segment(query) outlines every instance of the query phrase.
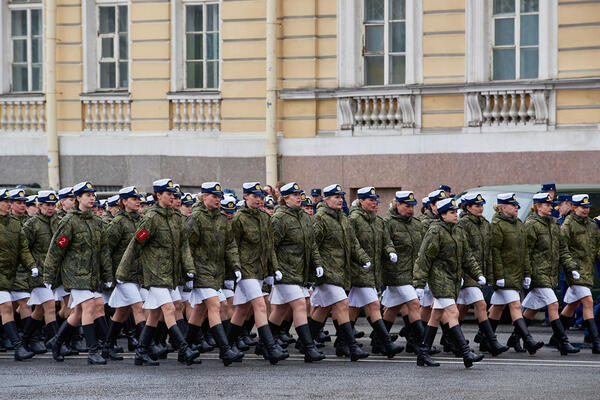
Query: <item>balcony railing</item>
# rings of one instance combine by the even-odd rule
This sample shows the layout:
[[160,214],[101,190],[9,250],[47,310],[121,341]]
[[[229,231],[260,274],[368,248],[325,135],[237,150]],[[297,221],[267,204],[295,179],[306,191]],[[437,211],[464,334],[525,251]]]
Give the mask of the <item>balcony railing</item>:
[[32,95],[16,96],[10,95],[0,97],[0,130],[4,132],[41,132],[45,131],[45,104],[44,95]]
[[467,108],[467,127],[499,127],[503,128],[512,127],[522,127],[545,126],[549,121],[549,98],[551,90],[543,88],[537,89],[513,88],[505,89],[479,90],[468,91],[465,95]]
[[182,131],[212,133],[216,133],[220,131],[221,127],[221,102],[220,93],[216,92],[207,93],[203,92],[179,92],[167,94],[170,101],[170,126],[172,131]]
[[89,132],[100,131],[104,132],[119,131],[129,131],[131,128],[131,101],[128,93],[95,93],[80,96],[83,106],[83,130]]
[[402,95],[384,94],[379,95],[340,97],[338,100],[338,107],[341,118],[341,129],[368,130],[389,130],[415,127],[414,96],[409,94]]

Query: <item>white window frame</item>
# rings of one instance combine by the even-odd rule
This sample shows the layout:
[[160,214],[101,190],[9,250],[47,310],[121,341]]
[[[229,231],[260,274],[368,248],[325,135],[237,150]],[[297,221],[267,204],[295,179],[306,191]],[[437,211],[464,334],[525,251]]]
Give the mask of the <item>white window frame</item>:
[[[490,29],[491,27],[491,44],[492,48],[490,53],[491,59],[490,63],[492,68],[491,75],[493,81],[502,81],[493,77],[493,50],[513,49],[515,52],[515,80],[530,79],[539,79],[539,66],[540,62],[539,49],[540,38],[539,33],[540,11],[540,4],[543,0],[538,2],[538,11],[534,12],[529,12],[521,13],[520,0],[515,0],[515,11],[511,14],[493,14],[493,7],[492,7],[490,16],[491,20]],[[520,54],[523,48],[538,48],[538,60],[537,77],[533,78],[521,78],[520,74],[521,60]],[[521,45],[521,16],[537,15],[538,19],[538,41],[537,45]],[[512,18],[514,22],[513,29],[513,45],[495,45],[495,20],[500,19],[509,19]]]
[[[466,62],[467,82],[487,82],[492,80],[492,74],[493,22],[491,17],[493,10],[493,0],[466,0],[466,33],[467,43]],[[552,1],[540,0],[538,18],[539,36],[538,49],[538,80],[556,79],[558,75],[558,50],[557,46],[558,40],[558,2]]]
[[[83,60],[83,93],[106,92],[119,92],[130,91],[132,81],[131,76],[131,7],[129,7],[129,0],[82,0]],[[123,5],[128,7],[128,57],[128,88],[118,89],[100,89],[99,80],[99,59],[100,61],[98,32],[99,26],[99,6]]]
[[[223,62],[222,49],[223,38],[222,31],[222,0],[171,0],[171,70],[171,92],[181,92],[185,91],[196,92],[206,92],[211,93],[220,92],[222,85],[222,66]],[[219,48],[218,71],[218,88],[186,88],[186,53],[185,45],[186,41],[185,10],[185,6],[192,5],[198,5],[202,4],[218,4]],[[202,50],[206,55],[206,45]],[[204,23],[206,21],[206,16],[203,12]],[[206,77],[206,68],[202,72]],[[205,34],[202,39],[205,41]],[[203,62],[206,63],[206,57]]]
[[[102,34],[99,32],[100,20],[100,14],[98,11],[96,16],[97,32],[97,41],[96,45],[97,51],[97,61],[96,65],[97,71],[97,80],[96,84],[99,91],[118,91],[129,90],[129,86],[130,54],[131,47],[129,44],[130,40],[129,23],[129,8],[126,4],[112,3],[110,4],[98,4],[96,8],[105,7],[112,7],[115,11],[115,32]],[[119,25],[119,7],[127,7],[127,26],[128,24],[127,39],[128,71],[127,73],[128,83],[126,88],[119,87],[120,79],[120,70],[119,66],[120,56],[120,44],[118,27]],[[114,62],[115,66],[115,88],[101,88],[100,62]],[[102,39],[109,38],[113,40],[113,58],[103,58],[101,53],[102,45]]]
[[[338,16],[337,20],[338,66],[338,87],[343,88],[355,88],[364,86],[363,43],[363,0],[337,0]],[[423,62],[422,39],[423,32],[422,27],[423,9],[422,0],[406,0],[405,31],[406,40],[405,55],[405,83],[388,86],[401,86],[423,83]]]
[[[44,91],[45,79],[45,51],[43,42],[45,26],[44,22],[45,16],[44,9],[42,1],[33,1],[25,3],[14,3],[10,4],[5,0],[0,3],[0,77],[2,81],[0,84],[0,93],[40,93]],[[11,26],[12,24],[11,12],[14,10],[30,10],[37,9],[41,10],[42,26],[42,72],[42,86],[39,91],[26,90],[26,91],[14,92],[12,86],[12,66],[13,50]],[[27,33],[28,71],[29,80],[28,84],[31,88],[31,56],[30,52],[31,46],[31,34],[29,30]],[[28,12],[26,17],[30,20],[30,13]]]

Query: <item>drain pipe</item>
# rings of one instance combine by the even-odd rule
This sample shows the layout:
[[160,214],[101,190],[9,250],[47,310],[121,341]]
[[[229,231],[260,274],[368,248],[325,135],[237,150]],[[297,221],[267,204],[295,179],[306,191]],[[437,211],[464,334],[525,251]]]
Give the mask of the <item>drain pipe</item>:
[[266,3],[266,149],[265,153],[266,179],[266,183],[270,185],[275,186],[278,180],[277,161],[278,154],[277,131],[277,54],[276,50],[277,42],[277,0],[267,0]]
[[56,110],[56,52],[56,0],[46,0],[46,19],[45,52],[46,62],[44,68],[46,72],[45,75],[46,119],[47,150],[48,164],[48,186],[57,191],[60,187],[59,152],[59,146],[56,123],[57,119]]

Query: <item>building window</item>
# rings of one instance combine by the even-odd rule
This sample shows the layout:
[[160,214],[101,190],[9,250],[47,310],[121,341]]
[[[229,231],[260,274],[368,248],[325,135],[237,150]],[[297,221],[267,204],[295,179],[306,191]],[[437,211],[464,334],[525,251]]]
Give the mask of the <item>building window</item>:
[[98,6],[98,87],[101,89],[127,89],[129,86],[129,61],[128,18],[128,7],[123,5]]
[[12,49],[11,72],[12,92],[38,92],[42,91],[42,74],[43,53],[42,24],[42,10],[38,8],[11,9],[11,39]]
[[377,85],[400,84],[405,83],[406,67],[406,13],[405,0],[364,0],[363,18],[364,36],[363,51],[364,73],[364,85]]
[[203,3],[199,4],[185,5],[185,44],[184,48],[185,70],[185,76],[184,80],[186,89],[219,89],[219,66],[220,49],[219,26],[219,4],[215,3]]
[[494,80],[538,79],[539,70],[539,0],[493,0],[493,31],[492,72]]

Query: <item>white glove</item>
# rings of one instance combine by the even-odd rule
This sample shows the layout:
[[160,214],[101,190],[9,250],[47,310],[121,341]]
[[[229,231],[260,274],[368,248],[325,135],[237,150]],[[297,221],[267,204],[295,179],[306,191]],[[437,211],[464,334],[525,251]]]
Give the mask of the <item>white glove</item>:
[[185,284],[187,288],[191,290],[193,289],[193,285],[194,281],[187,281],[186,284]]
[[414,290],[416,290],[417,297],[418,295],[419,300],[421,300],[424,294],[424,289],[422,288],[418,288]]
[[188,273],[186,274],[188,278],[194,278],[194,274],[192,273]]
[[113,283],[114,282],[105,282],[104,284],[106,288],[111,288]]
[[232,280],[225,280],[224,284],[226,289],[233,290],[234,288],[234,281]]
[[316,277],[319,278],[323,277],[324,273],[324,271],[322,267],[316,267],[315,272],[316,270]]
[[236,283],[238,282],[242,279],[242,275],[240,271],[236,271],[234,272],[236,279]]
[[282,278],[282,273],[279,271],[275,271],[275,279],[276,281],[280,281]]
[[487,282],[485,277],[484,276],[480,276],[478,279],[478,284],[482,286],[486,284]]
[[269,276],[264,279],[265,283],[266,283],[271,286],[275,285],[274,284],[274,280],[273,276]]
[[363,266],[364,269],[369,269],[371,265],[371,262],[370,261],[365,264]]
[[579,280],[580,278],[580,274],[576,271],[572,271],[572,275],[574,280]]
[[48,283],[44,283],[44,285],[47,289],[52,290],[52,285]]
[[389,258],[391,262],[396,263],[398,261],[398,257],[396,253],[392,252],[393,253],[389,253]]
[[118,279],[116,280],[118,284],[123,284],[124,282]]
[[465,279],[461,278],[461,283],[460,287],[462,288],[464,284],[464,280]]
[[524,290],[525,289],[529,289],[531,284],[531,278],[529,277],[525,277],[523,283]]
[[496,286],[501,287],[501,288],[505,286],[505,280],[503,279],[501,279],[496,281]]
[[38,277],[39,273],[39,271],[37,267],[35,267],[31,269],[31,276],[34,277]]

